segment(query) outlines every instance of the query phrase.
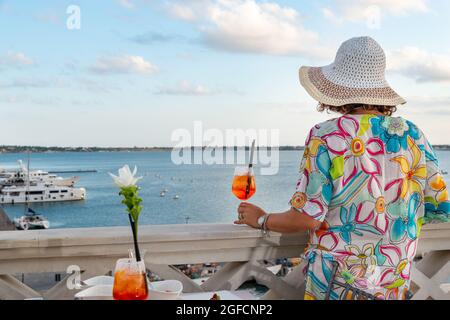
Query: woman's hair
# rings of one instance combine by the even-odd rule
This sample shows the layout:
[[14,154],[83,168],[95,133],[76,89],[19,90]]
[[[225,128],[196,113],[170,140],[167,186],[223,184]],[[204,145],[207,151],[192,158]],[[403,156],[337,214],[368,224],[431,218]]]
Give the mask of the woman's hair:
[[327,105],[320,102],[317,108],[320,112],[326,111],[330,113],[330,111],[339,113],[344,114],[350,113],[358,109],[362,109],[368,111],[377,111],[385,115],[390,116],[397,111],[397,106],[372,105],[364,104],[349,104],[341,106],[335,106]]

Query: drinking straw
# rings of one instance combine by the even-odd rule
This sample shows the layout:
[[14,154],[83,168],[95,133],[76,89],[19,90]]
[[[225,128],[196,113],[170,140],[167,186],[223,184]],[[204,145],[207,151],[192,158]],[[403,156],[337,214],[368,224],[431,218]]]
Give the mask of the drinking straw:
[[248,174],[248,178],[246,190],[246,198],[247,198],[250,192],[251,182],[251,172],[253,165],[253,161],[255,148],[255,144],[256,140],[253,140],[251,150],[250,157]]
[[132,250],[133,249],[128,249],[129,255],[129,259],[132,260],[134,259],[134,254]]

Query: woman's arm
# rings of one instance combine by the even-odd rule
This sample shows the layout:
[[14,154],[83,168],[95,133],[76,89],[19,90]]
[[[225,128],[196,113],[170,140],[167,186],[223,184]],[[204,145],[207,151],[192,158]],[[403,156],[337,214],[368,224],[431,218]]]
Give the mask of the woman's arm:
[[[283,213],[271,214],[268,218],[266,224],[268,230],[283,233],[294,233],[318,228],[322,223],[293,208]],[[260,217],[266,214],[264,210],[252,204],[243,202],[238,208],[238,212],[243,219],[235,221],[235,224],[246,224],[252,227],[256,228],[260,227],[257,221]]]
[[[285,212],[276,214],[271,214],[266,221],[266,226],[268,230],[284,233],[293,233],[302,231],[311,230],[319,228],[326,217],[328,211],[328,207],[333,191],[333,181],[330,173],[332,161],[329,154],[326,142],[318,132],[319,126],[314,126],[310,131],[305,142],[305,149],[300,168],[300,177],[296,186],[296,191],[290,200],[291,209]],[[236,224],[245,224],[257,228],[261,227],[258,223],[258,219],[267,214],[264,210],[254,205],[247,203],[242,203],[238,209],[240,217]]]

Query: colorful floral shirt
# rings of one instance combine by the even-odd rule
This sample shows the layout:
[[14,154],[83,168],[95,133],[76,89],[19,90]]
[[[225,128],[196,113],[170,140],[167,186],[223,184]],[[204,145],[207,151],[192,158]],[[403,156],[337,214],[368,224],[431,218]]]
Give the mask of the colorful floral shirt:
[[[333,264],[339,264],[337,280],[371,294],[380,299],[404,299],[409,288],[411,263],[415,255],[422,224],[434,221],[450,222],[450,205],[447,188],[432,147],[422,132],[411,122],[399,117],[371,115],[346,115],[322,123],[312,128],[306,142],[296,192],[290,202],[292,207],[323,223],[321,227],[310,233],[310,243],[305,255],[309,262],[306,277],[307,284],[305,299],[323,299],[329,285]],[[351,294],[339,288],[332,288],[330,299],[349,299]]]

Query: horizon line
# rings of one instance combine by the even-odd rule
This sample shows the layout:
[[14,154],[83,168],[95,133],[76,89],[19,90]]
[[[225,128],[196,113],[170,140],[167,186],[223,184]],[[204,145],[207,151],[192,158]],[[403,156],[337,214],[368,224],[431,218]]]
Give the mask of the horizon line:
[[[250,149],[250,146],[237,146],[239,145],[231,146],[159,146],[126,146],[128,147],[120,146],[53,146],[31,145],[0,145],[0,153],[3,152],[13,150],[19,150],[22,152],[26,152],[28,148],[30,152],[31,150],[35,150],[64,151],[75,150],[84,151],[89,151],[89,149],[106,150],[168,150],[189,149],[212,149],[223,148],[221,149],[241,148]],[[302,149],[306,147],[303,145],[285,145],[273,146],[265,145],[261,145],[256,147],[258,149],[262,148],[273,149],[280,149],[284,148],[295,149]],[[450,149],[450,144],[434,144],[432,148],[446,148]]]

